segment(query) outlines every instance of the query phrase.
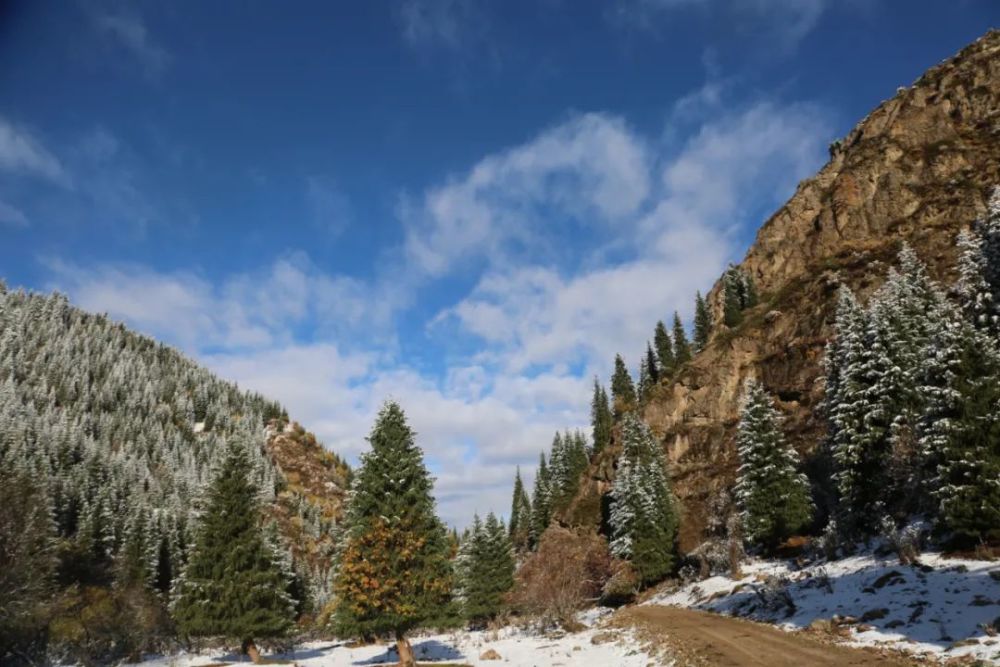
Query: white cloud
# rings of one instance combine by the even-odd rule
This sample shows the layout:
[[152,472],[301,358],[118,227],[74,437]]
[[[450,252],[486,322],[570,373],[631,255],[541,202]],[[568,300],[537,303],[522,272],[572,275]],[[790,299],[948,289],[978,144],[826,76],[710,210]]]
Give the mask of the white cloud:
[[306,179],[305,197],[308,210],[314,224],[332,236],[336,236],[343,232],[350,225],[352,216],[350,203],[346,195],[333,178],[326,176],[311,176]]
[[15,173],[40,177],[61,185],[69,186],[69,179],[60,161],[37,139],[27,129],[16,126],[0,115],[0,169]]
[[0,199],[0,225],[6,225],[12,227],[27,227],[30,223],[25,213],[16,207]]
[[[633,210],[634,219],[621,222],[632,245],[629,259],[587,266],[566,277],[552,268],[532,263],[487,271],[469,295],[439,315],[435,324],[442,328],[454,323],[460,332],[481,338],[491,351],[490,360],[508,373],[520,373],[532,368],[586,368],[588,373],[606,373],[615,352],[622,352],[629,361],[636,362],[657,318],[666,320],[675,308],[685,316],[692,310],[694,291],[708,289],[735,253],[733,232],[759,223],[759,215],[790,194],[799,178],[810,172],[822,158],[824,137],[828,135],[824,111],[809,105],[778,106],[764,101],[706,124],[690,138],[676,155],[659,156],[657,178],[650,177],[650,205]],[[633,134],[626,142],[640,147],[644,141]],[[491,220],[500,216],[487,210],[483,215]],[[508,197],[498,196],[493,199],[504,203]]]
[[439,276],[451,271],[457,263],[469,263],[482,259],[503,264],[510,253],[540,248],[557,217],[568,218],[573,228],[592,224],[614,226],[628,219],[646,199],[649,189],[649,159],[644,144],[636,139],[622,119],[600,114],[584,114],[547,131],[526,144],[483,159],[464,175],[426,193],[418,205],[405,204],[400,211],[407,228],[406,251],[411,264],[428,275]]
[[161,74],[169,65],[172,58],[169,52],[157,43],[150,34],[142,18],[137,15],[123,14],[102,14],[94,18],[96,25],[101,32],[111,38],[134,57],[149,77],[155,77]]
[[[103,265],[85,268],[55,259],[45,261],[53,276],[52,287],[72,295],[76,303],[87,310],[106,312],[113,317],[127,321],[142,331],[180,345],[193,353],[212,348],[241,349],[269,348],[293,340],[295,328],[308,322],[316,335],[333,338],[355,332],[364,327],[385,327],[392,306],[385,300],[372,301],[366,287],[352,278],[324,274],[301,252],[278,257],[268,267],[256,272],[229,276],[217,286],[196,273],[183,271],[161,273],[139,265]],[[369,342],[385,341],[373,335]]]
[[624,26],[641,28],[656,31],[662,23],[672,18],[679,11],[696,9],[710,19],[733,23],[734,19],[745,22],[746,29],[775,38],[768,41],[771,47],[778,46],[783,52],[791,50],[816,27],[823,15],[833,4],[831,0],[618,0],[612,5],[609,15],[613,22]]
[[482,35],[482,13],[478,0],[401,0],[397,5],[396,18],[404,40],[411,46],[419,48],[442,46],[456,50],[469,42],[473,35]]

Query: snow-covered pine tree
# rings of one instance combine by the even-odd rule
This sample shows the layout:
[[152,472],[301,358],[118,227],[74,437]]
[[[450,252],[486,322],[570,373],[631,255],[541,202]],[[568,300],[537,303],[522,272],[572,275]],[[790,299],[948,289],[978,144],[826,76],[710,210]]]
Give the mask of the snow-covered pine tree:
[[570,483],[571,475],[568,447],[570,443],[565,440],[562,433],[557,431],[553,437],[548,462],[549,486],[549,503],[551,512],[558,512],[565,500],[566,491]]
[[591,421],[594,454],[599,452],[610,443],[613,424],[613,415],[609,405],[607,393],[595,376],[594,383],[594,391],[591,406]]
[[494,514],[490,513],[483,523],[477,515],[467,537],[463,540],[458,561],[459,588],[463,617],[475,625],[480,625],[494,618],[502,612],[504,605],[504,596],[513,588],[514,562],[513,551],[506,529]]
[[681,366],[689,361],[692,357],[692,351],[681,318],[675,310],[673,318],[673,346],[675,362],[676,366]]
[[611,384],[614,418],[619,418],[627,412],[635,408],[636,404],[636,393],[632,378],[620,354],[616,354]]
[[622,428],[623,443],[611,494],[612,498],[610,520],[612,534],[611,551],[617,557],[629,560],[643,585],[647,585],[661,579],[673,569],[675,562],[678,519],[668,481],[662,453],[649,427],[633,414],[628,414],[623,421]]
[[282,570],[278,555],[271,549],[260,528],[260,508],[257,488],[250,480],[251,460],[248,451],[252,445],[250,435],[233,439],[227,445],[224,459],[207,493],[204,512],[198,523],[195,540],[187,563],[173,590],[172,612],[181,633],[186,636],[222,636],[241,642],[241,650],[258,663],[260,657],[255,641],[284,637],[294,621],[294,603],[287,591],[289,584]]
[[694,320],[694,326],[693,343],[695,351],[699,351],[705,348],[711,335],[712,323],[712,316],[707,303],[700,291],[696,291],[696,296]]
[[512,502],[511,515],[509,526],[510,538],[514,549],[518,552],[523,552],[530,546],[531,526],[531,505],[520,475],[519,465],[516,471]]
[[532,510],[531,519],[531,543],[533,548],[537,544],[542,534],[548,526],[551,519],[551,483],[549,469],[543,452],[540,456],[539,465],[536,472],[531,503]]
[[654,331],[654,337],[653,341],[657,356],[660,370],[662,375],[669,376],[673,371],[676,365],[672,340],[662,320],[657,322]]
[[989,332],[978,328],[949,308],[931,339],[920,389],[924,397],[924,410],[919,423],[919,443],[924,475],[922,490],[937,502],[930,509],[940,533],[949,537],[954,546],[969,547],[982,542],[1000,540],[1000,391],[1000,353],[992,342]]
[[445,617],[451,602],[452,579],[451,550],[447,531],[435,513],[431,478],[424,465],[422,453],[399,405],[390,401],[381,408],[368,439],[372,449],[362,456],[361,467],[354,476],[344,522],[344,539],[334,586],[335,607],[333,619],[336,630],[345,636],[392,634],[396,640],[401,664],[410,667],[416,664],[406,633],[424,623]]
[[785,539],[803,529],[811,519],[813,510],[808,479],[798,470],[799,462],[798,456],[781,434],[778,415],[772,404],[771,398],[758,382],[748,379],[744,386],[736,439],[740,462],[735,489],[735,497],[740,511],[744,539],[751,544],[772,550]]

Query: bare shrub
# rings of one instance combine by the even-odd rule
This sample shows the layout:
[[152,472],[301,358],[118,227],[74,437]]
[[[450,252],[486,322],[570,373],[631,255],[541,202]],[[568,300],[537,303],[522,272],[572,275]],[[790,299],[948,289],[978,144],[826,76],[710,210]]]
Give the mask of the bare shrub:
[[511,602],[519,612],[534,617],[543,625],[559,624],[567,628],[574,627],[576,612],[599,599],[603,587],[612,575],[612,562],[606,540],[593,532],[573,531],[557,526],[551,526],[542,534],[537,551],[529,556],[518,571]]

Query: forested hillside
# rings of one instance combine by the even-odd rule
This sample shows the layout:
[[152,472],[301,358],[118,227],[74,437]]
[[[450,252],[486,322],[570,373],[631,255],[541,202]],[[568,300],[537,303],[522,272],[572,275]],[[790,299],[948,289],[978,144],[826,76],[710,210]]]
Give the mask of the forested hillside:
[[[260,530],[267,534],[293,576],[292,592],[301,613],[321,607],[328,593],[333,530],[350,470],[297,425],[290,425],[281,405],[220,379],[171,348],[133,332],[103,316],[84,313],[58,294],[47,296],[8,290],[0,284],[0,484],[4,490],[0,541],[8,541],[0,558],[0,568],[6,567],[2,628],[22,643],[50,633],[56,641],[121,643],[120,632],[167,632],[165,604],[185,564],[203,489],[215,473],[228,440],[247,441],[249,473],[267,509]],[[34,547],[12,543],[17,534],[37,536],[37,559],[20,559]],[[120,592],[135,589],[126,599]],[[51,606],[47,595],[57,593]]]

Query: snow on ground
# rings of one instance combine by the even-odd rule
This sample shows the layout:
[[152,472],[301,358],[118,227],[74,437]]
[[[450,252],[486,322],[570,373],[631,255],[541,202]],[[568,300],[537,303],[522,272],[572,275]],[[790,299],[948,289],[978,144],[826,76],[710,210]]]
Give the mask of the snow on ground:
[[[969,655],[1000,666],[1000,634],[991,637],[992,626],[1000,626],[1000,562],[949,559],[937,554],[923,554],[918,565],[901,566],[896,558],[881,558],[869,553],[835,561],[817,562],[798,567],[793,561],[754,561],[743,566],[743,578],[735,581],[727,576],[715,576],[651,598],[646,603],[705,609],[775,623],[788,630],[802,630],[814,622],[851,616],[839,628],[849,644],[887,646],[939,658]],[[794,609],[784,602],[791,599]]]
[[[661,663],[642,650],[637,640],[628,632],[604,629],[597,625],[579,633],[551,635],[536,634],[514,628],[506,628],[498,632],[470,631],[412,637],[411,641],[418,663],[432,665],[436,663],[482,666],[499,665],[506,667],[595,666],[638,667]],[[376,645],[351,648],[340,642],[316,642],[298,646],[293,653],[274,656],[266,655],[265,659],[287,661],[303,667],[339,667],[396,664],[397,657],[394,646]],[[141,663],[142,667],[195,667],[248,660],[244,657],[216,650],[197,654],[182,654],[152,658]],[[581,622],[596,622],[604,613],[595,612],[580,617]],[[484,660],[479,657],[491,649],[500,655],[500,660]],[[592,642],[596,635],[598,644]]]

